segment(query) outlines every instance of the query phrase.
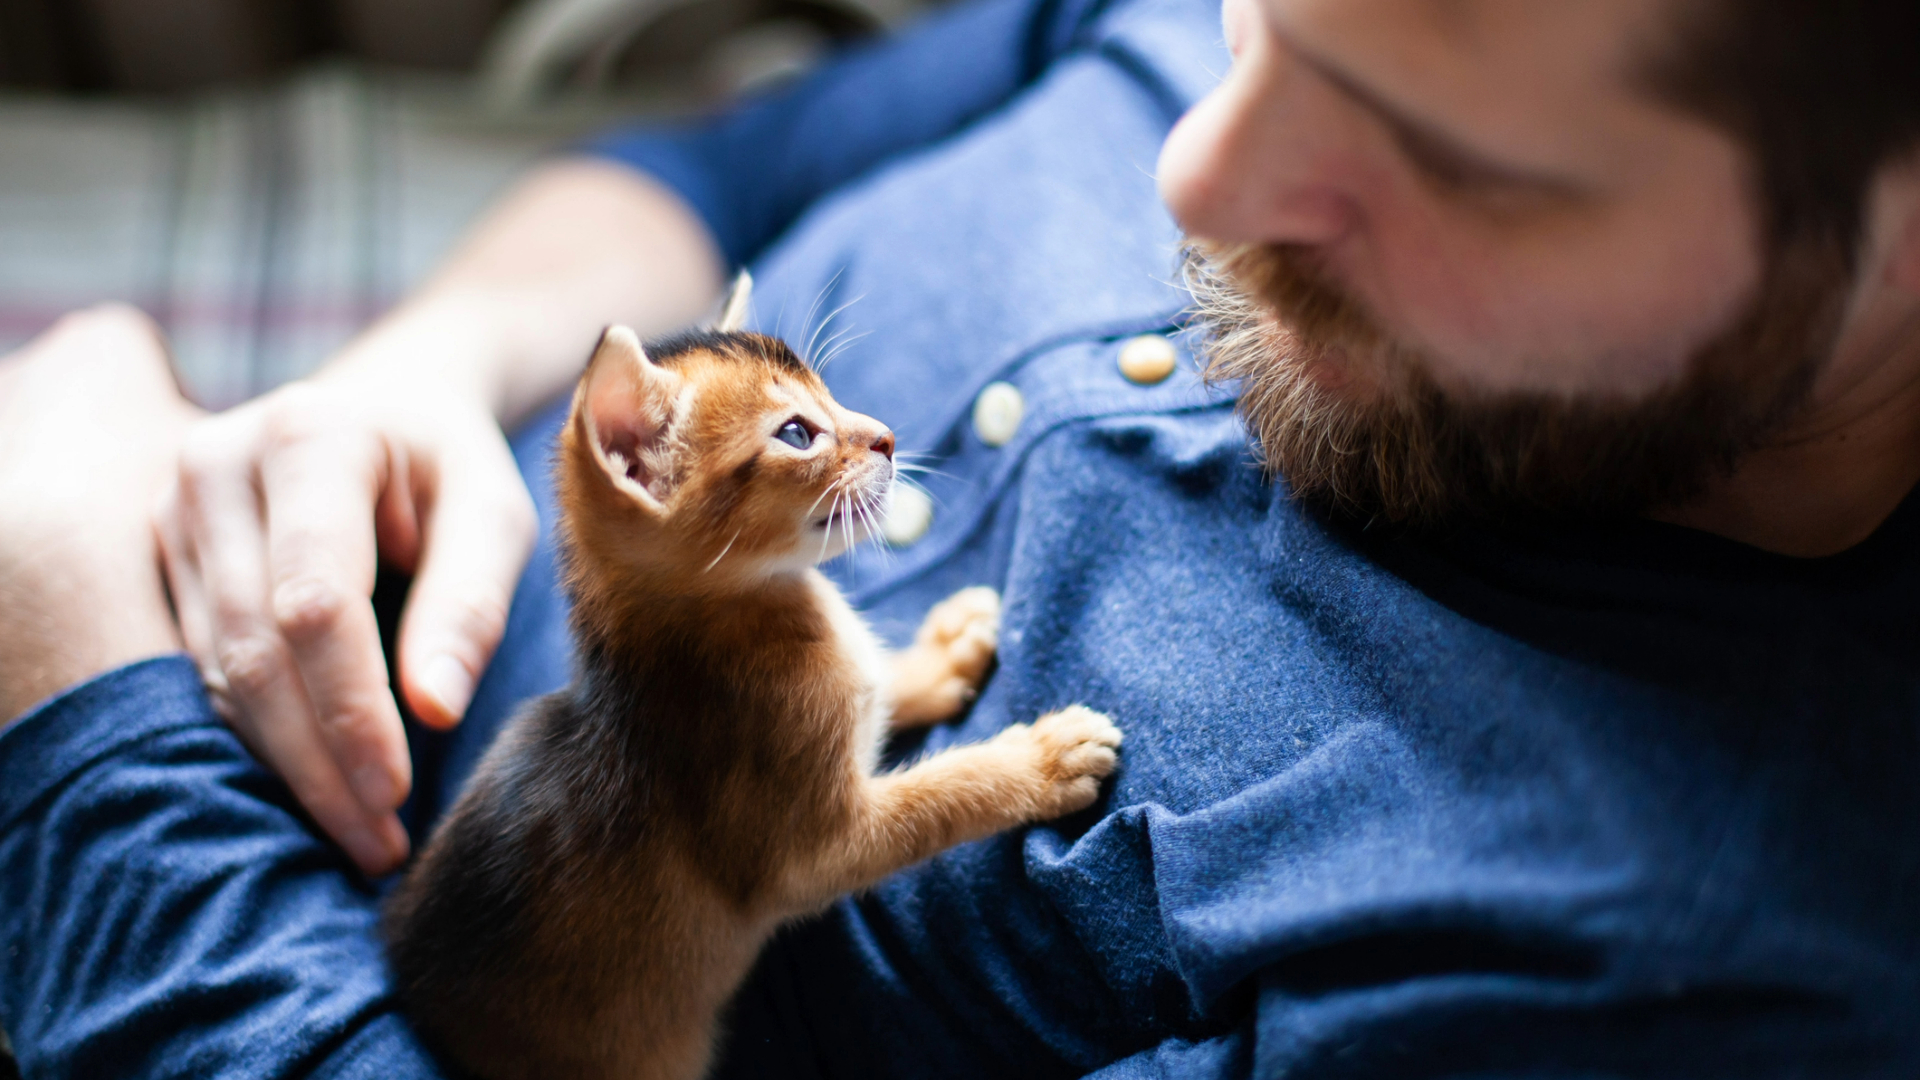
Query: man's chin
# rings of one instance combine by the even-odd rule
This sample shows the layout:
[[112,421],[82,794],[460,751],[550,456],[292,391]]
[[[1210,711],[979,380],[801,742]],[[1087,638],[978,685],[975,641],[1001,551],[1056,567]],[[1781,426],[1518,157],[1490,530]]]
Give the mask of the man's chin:
[[1390,391],[1386,382],[1362,366],[1362,357],[1354,350],[1341,345],[1318,346],[1304,353],[1298,361],[1298,377],[1321,393],[1333,398],[1357,404],[1377,400]]

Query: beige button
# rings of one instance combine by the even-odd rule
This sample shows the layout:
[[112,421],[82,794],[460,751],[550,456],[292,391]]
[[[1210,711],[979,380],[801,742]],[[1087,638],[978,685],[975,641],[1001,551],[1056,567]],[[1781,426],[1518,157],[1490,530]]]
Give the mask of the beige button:
[[1024,415],[1024,399],[1017,387],[1005,382],[995,382],[986,386],[977,398],[973,410],[973,426],[979,438],[989,446],[1000,447],[1011,441],[1019,428]]
[[891,545],[898,547],[908,546],[920,540],[929,530],[933,513],[932,501],[925,490],[897,479],[891,489],[888,506],[881,528],[882,537]]
[[1118,365],[1123,376],[1133,383],[1144,386],[1154,385],[1164,381],[1174,372],[1177,362],[1176,347],[1165,337],[1156,333],[1134,337],[1125,343],[1118,356]]

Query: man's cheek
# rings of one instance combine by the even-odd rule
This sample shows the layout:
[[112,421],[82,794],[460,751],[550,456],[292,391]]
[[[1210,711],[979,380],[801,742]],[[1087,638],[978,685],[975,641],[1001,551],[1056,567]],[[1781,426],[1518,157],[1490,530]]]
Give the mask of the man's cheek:
[[1394,229],[1394,246],[1362,249],[1350,268],[1337,268],[1351,291],[1369,306],[1385,331],[1424,358],[1430,375],[1445,388],[1460,392],[1641,395],[1675,379],[1696,346],[1737,315],[1739,294],[1704,280],[1665,282],[1656,265],[1610,262],[1597,253],[1582,254],[1578,244],[1536,256],[1434,227],[1432,221],[1402,220]]

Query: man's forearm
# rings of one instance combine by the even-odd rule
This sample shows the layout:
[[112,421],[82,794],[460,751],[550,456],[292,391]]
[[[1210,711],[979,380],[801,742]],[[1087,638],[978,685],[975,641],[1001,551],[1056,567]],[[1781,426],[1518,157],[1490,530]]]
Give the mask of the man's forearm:
[[328,372],[372,374],[369,368],[408,383],[421,376],[431,384],[480,396],[509,427],[572,383],[601,327],[619,321],[645,336],[668,331],[694,320],[712,304],[724,280],[725,263],[703,222],[669,189],[625,166],[589,158],[558,160],[531,173],[484,217],[426,284],[343,352]]

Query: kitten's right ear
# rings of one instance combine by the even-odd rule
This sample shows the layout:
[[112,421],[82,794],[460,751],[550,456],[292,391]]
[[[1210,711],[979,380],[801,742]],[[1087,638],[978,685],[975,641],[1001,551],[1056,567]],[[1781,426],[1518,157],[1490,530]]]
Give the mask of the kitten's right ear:
[[657,513],[671,494],[673,465],[669,439],[681,377],[650,361],[633,330],[623,326],[611,326],[604,332],[585,373],[574,405],[575,423],[613,485]]
[[743,329],[748,315],[753,287],[753,280],[749,272],[742,268],[735,278],[713,329],[722,332],[735,332]]

